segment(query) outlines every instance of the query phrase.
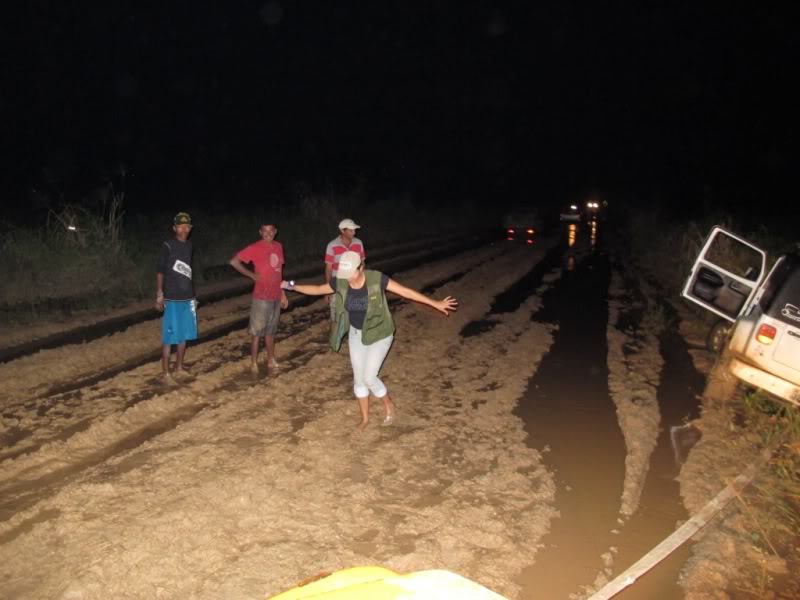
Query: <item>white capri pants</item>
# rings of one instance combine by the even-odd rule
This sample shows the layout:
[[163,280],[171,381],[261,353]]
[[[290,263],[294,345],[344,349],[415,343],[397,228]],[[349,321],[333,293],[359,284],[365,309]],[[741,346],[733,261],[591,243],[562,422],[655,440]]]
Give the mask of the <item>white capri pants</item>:
[[369,345],[364,345],[361,341],[362,331],[351,326],[349,331],[348,342],[350,356],[354,378],[354,393],[357,398],[363,398],[368,397],[370,393],[377,398],[383,398],[388,391],[385,385],[377,376],[393,342],[393,335]]

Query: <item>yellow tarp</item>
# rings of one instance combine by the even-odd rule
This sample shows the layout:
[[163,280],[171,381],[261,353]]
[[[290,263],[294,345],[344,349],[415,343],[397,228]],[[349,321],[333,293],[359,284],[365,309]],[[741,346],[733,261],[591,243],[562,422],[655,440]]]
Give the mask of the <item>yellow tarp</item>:
[[501,596],[476,583],[448,571],[440,570],[424,571],[402,575],[381,567],[371,566],[344,569],[323,578],[272,597],[271,600],[398,600],[406,599],[423,600],[443,599],[476,600],[507,600]]

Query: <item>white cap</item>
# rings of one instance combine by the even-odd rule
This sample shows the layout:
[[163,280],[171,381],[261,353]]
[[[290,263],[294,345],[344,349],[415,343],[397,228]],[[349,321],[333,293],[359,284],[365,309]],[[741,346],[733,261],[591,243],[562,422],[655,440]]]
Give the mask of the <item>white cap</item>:
[[359,253],[352,251],[347,251],[341,255],[338,264],[337,270],[335,275],[337,279],[350,279],[356,272],[361,263],[361,258]]
[[340,230],[345,229],[351,229],[355,230],[361,227],[355,223],[352,219],[346,218],[340,222],[338,227]]

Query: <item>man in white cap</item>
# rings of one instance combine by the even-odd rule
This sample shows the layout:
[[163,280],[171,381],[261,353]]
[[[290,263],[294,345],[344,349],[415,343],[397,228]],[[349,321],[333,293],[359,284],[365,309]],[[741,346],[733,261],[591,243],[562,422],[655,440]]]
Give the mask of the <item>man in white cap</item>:
[[[356,229],[361,228],[351,218],[344,218],[339,224],[340,235],[327,244],[325,258],[325,283],[329,284],[336,276],[340,259],[343,254],[348,251],[357,252],[363,262],[366,256],[363,243],[360,239],[355,237]],[[326,301],[330,303],[330,296],[326,296]],[[333,320],[333,314],[331,311],[331,320]]]

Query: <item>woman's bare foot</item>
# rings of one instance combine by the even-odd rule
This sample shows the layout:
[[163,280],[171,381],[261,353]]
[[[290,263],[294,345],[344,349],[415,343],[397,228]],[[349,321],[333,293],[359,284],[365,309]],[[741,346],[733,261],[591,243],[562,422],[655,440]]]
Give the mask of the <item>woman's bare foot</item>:
[[395,419],[395,406],[391,398],[387,394],[383,399],[384,404],[385,416],[383,423],[387,425],[391,424]]
[[362,421],[357,427],[357,430],[362,433],[368,424],[368,421]]

